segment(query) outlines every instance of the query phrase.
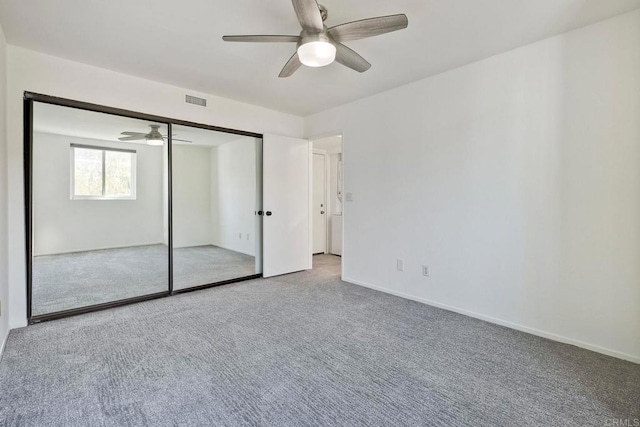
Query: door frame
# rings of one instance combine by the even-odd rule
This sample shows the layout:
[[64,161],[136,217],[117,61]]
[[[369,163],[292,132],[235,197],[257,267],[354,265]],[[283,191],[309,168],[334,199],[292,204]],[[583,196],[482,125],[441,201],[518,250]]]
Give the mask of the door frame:
[[340,137],[341,143],[342,174],[342,190],[343,194],[342,207],[342,230],[341,237],[342,243],[341,266],[341,280],[344,276],[345,264],[344,260],[347,252],[346,250],[345,243],[346,217],[348,209],[346,201],[346,191],[345,166],[345,160],[346,158],[345,153],[344,134],[342,130],[335,130],[329,132],[318,134],[308,138],[313,143],[318,140],[333,137]]
[[[326,150],[313,148],[312,151],[312,155],[322,155],[324,158],[325,171],[324,194],[325,218],[324,216],[325,228],[325,249],[324,254],[329,254],[330,250],[329,245],[330,241],[329,236],[329,223],[328,219],[331,209],[330,197],[329,199],[328,193],[330,186],[330,159]],[[315,183],[312,180],[312,191],[313,193]],[[312,213],[312,221],[311,225],[313,229],[313,210]],[[313,238],[312,241],[312,254],[316,255],[313,251]],[[311,175],[313,176],[313,161]]]
[[[172,198],[172,125],[179,125],[263,139],[263,134],[253,132],[222,127],[138,112],[124,109],[25,91],[23,97],[24,198],[25,228],[26,284],[27,301],[26,308],[28,325],[42,322],[126,305],[198,290],[262,277],[262,273],[240,278],[178,290],[173,290],[173,221]],[[33,177],[33,106],[34,102],[42,103],[113,115],[166,124],[168,133],[167,137],[168,205],[168,287],[166,291],[115,301],[33,316],[32,309],[33,275]]]

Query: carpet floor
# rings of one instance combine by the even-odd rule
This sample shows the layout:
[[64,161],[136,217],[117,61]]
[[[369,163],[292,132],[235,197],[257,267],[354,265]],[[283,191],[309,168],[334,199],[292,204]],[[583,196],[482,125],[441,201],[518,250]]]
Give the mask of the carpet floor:
[[[33,316],[167,291],[168,287],[168,257],[166,245],[147,245],[134,247],[80,252],[65,254],[35,257],[33,261],[33,301],[32,310]],[[255,275],[255,257],[215,246],[209,245],[174,249],[174,289],[181,289],[243,277]]]
[[0,367],[0,425],[5,426],[413,426],[613,426],[611,419],[640,419],[640,366],[340,281],[338,257],[317,256],[314,270],[267,279],[258,279],[31,326],[11,331]]

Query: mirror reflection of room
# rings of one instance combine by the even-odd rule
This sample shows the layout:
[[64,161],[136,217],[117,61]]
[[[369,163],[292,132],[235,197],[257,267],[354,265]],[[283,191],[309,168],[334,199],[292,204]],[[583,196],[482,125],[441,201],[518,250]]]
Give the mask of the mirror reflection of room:
[[174,291],[255,275],[261,273],[260,260],[261,242],[260,217],[256,214],[260,204],[258,179],[259,175],[257,158],[262,140],[251,137],[177,125],[172,128],[182,141],[174,140],[172,147],[173,264]]
[[32,315],[40,315],[168,291],[168,250],[163,234],[163,205],[164,201],[163,154],[166,148],[161,135],[156,141],[144,138],[154,130],[165,137],[168,126],[164,124],[35,102],[33,114],[33,208]]

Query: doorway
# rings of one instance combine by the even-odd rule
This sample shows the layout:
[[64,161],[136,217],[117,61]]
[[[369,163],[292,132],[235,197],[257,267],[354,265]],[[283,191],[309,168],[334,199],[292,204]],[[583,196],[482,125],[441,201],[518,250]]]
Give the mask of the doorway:
[[342,134],[312,140],[313,154],[313,200],[312,205],[313,239],[314,267],[321,264],[325,266],[337,263],[341,268],[341,263],[343,239],[343,188],[342,179],[343,173],[342,169],[343,141]]
[[318,150],[314,149],[313,158],[313,208],[312,212],[313,220],[313,253],[314,255],[327,253],[327,243],[328,239],[327,232],[328,227],[327,220],[327,210],[326,206],[327,180],[328,175],[326,170],[328,162],[326,161],[327,155],[325,151]]

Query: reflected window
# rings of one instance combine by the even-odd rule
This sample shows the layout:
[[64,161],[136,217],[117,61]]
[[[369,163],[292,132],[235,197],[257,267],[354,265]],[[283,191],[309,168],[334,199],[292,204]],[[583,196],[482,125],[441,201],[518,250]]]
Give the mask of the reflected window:
[[86,146],[71,144],[71,199],[123,199],[132,200],[136,198],[135,183],[136,159],[136,151],[103,147]]

